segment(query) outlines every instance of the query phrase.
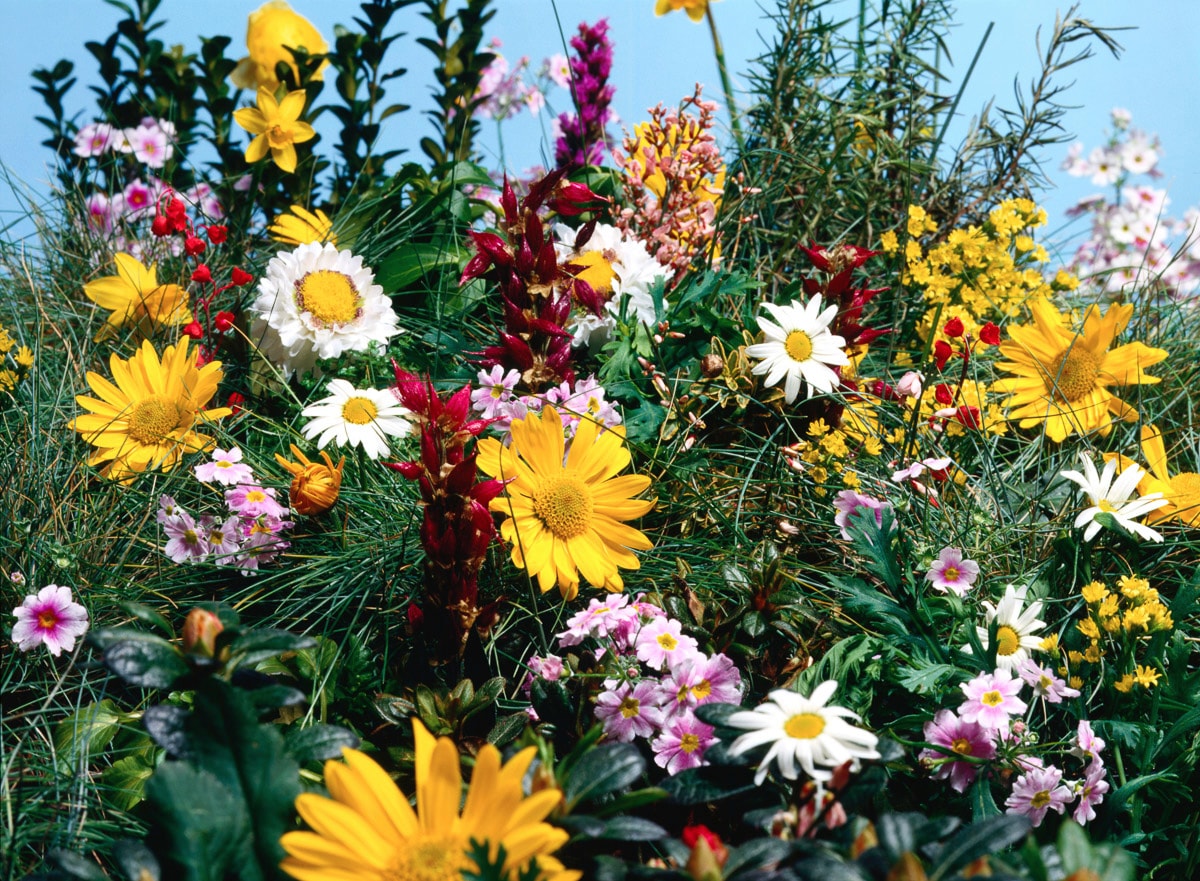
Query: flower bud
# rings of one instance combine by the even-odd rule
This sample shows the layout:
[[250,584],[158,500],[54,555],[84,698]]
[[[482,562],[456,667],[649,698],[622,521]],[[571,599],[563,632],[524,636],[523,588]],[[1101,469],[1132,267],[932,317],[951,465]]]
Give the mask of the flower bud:
[[204,609],[194,608],[189,613],[184,624],[182,634],[183,649],[186,653],[212,658],[215,654],[215,638],[223,631],[224,626],[216,614]]
[[292,508],[300,514],[311,516],[328,511],[338,499],[341,484],[344,457],[335,465],[327,452],[321,451],[323,463],[310,461],[293,443],[290,447],[292,454],[300,461],[292,462],[276,454],[276,460],[294,476],[289,491],[289,501]]

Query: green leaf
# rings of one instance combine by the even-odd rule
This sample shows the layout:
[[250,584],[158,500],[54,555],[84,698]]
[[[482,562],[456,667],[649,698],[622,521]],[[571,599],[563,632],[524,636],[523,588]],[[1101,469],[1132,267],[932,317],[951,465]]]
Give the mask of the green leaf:
[[130,684],[150,688],[169,688],[179,679],[189,673],[189,667],[176,647],[159,637],[133,630],[123,628],[119,630],[101,629],[92,640],[103,649],[103,663],[115,674]]
[[161,766],[146,784],[146,799],[153,812],[157,826],[166,838],[164,853],[175,867],[167,876],[182,881],[223,881],[228,876],[257,881],[264,878],[254,859],[251,828],[246,803],[238,797],[214,774],[182,762],[168,762]]
[[318,644],[314,638],[276,629],[256,629],[242,632],[228,643],[228,648],[231,654],[231,662],[241,665],[252,666],[263,660],[274,657],[282,653],[315,648]]
[[901,666],[899,683],[909,691],[919,694],[926,694],[938,691],[942,683],[957,673],[957,668],[951,665],[934,663],[929,662],[928,659],[918,658],[912,666]]
[[667,835],[666,829],[651,821],[635,816],[626,815],[614,817],[606,822],[602,832],[595,837],[603,839],[630,841],[657,841]]
[[683,805],[705,804],[756,790],[754,783],[745,773],[721,773],[714,769],[695,768],[686,770],[663,781],[662,786],[676,803]]
[[89,763],[91,756],[101,754],[119,730],[121,719],[112,700],[107,699],[81,708],[55,726],[54,738],[57,770],[64,775],[74,775],[85,769]]
[[428,274],[439,269],[458,266],[468,255],[467,250],[443,243],[408,243],[399,247],[380,262],[376,281],[389,292],[407,288]]
[[1001,811],[994,800],[987,775],[979,774],[971,788],[970,797],[973,820],[977,822],[1000,815]]
[[143,800],[145,783],[155,771],[154,764],[142,755],[133,755],[119,759],[103,771],[100,778],[106,788],[104,795],[106,801],[118,810],[129,811]]
[[143,623],[158,630],[167,638],[173,638],[176,634],[167,618],[157,611],[149,607],[139,603],[128,601],[122,601],[117,604],[121,609]]
[[529,717],[524,713],[516,713],[499,718],[486,737],[488,742],[499,747],[508,744],[517,738],[529,722]]
[[295,760],[303,764],[312,761],[320,761],[341,757],[343,747],[354,748],[359,746],[360,740],[357,735],[347,729],[322,723],[318,723],[305,728],[294,728],[288,731],[285,740],[286,749]]
[[1026,816],[1004,814],[974,823],[960,832],[943,845],[930,876],[930,881],[937,881],[944,876],[948,876],[980,857],[997,852],[1021,840],[1030,831],[1031,823]]
[[638,750],[631,744],[615,743],[598,746],[586,753],[574,767],[564,788],[564,796],[569,809],[586,800],[613,793],[631,784],[645,772],[645,761]]

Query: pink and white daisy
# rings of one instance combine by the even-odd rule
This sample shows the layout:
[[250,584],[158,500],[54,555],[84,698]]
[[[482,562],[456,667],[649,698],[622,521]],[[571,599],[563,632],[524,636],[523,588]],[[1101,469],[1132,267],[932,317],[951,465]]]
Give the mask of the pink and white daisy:
[[148,215],[153,209],[155,204],[155,195],[153,189],[148,185],[140,180],[135,180],[128,183],[121,194],[120,205],[120,213],[130,220],[134,220]]
[[238,447],[234,447],[227,451],[215,449],[212,455],[212,461],[195,466],[194,472],[197,479],[204,483],[219,483],[226,486],[253,483],[253,472],[249,465],[242,462],[242,453]]
[[960,597],[964,597],[973,585],[981,569],[975,561],[964,558],[962,550],[952,547],[946,547],[941,550],[938,557],[925,577],[935,589],[945,592],[951,592]]
[[166,132],[159,127],[155,121],[150,124],[143,123],[135,128],[125,130],[125,137],[136,159],[151,168],[162,168],[173,155],[174,147]]
[[834,523],[841,529],[841,537],[846,540],[850,539],[851,535],[848,529],[850,518],[854,516],[861,516],[858,512],[866,510],[872,512],[877,526],[882,527],[882,516],[883,508],[889,504],[882,500],[850,490],[842,490],[835,498],[833,504],[837,512]]
[[560,646],[578,645],[587,637],[606,638],[609,634],[610,630],[616,626],[619,613],[626,609],[630,597],[624,594],[609,594],[603,601],[592,597],[587,608],[577,613],[567,621],[568,629],[556,635]]
[[1110,785],[1106,780],[1107,772],[1103,764],[1098,759],[1094,759],[1089,765],[1086,772],[1085,779],[1077,784],[1079,801],[1074,810],[1072,816],[1075,821],[1082,826],[1096,817],[1095,806],[1103,802],[1105,794],[1109,793]]
[[1021,775],[1014,785],[1012,793],[1006,800],[1005,804],[1010,814],[1023,814],[1029,817],[1035,827],[1039,826],[1050,809],[1062,814],[1073,795],[1071,789],[1061,783],[1063,773],[1053,765],[1045,768],[1034,768]]
[[281,538],[280,534],[294,525],[293,521],[285,521],[270,515],[263,515],[247,524],[243,521],[244,539],[239,553],[234,558],[231,564],[245,570],[257,570],[262,565],[271,561],[290,546],[289,542]]
[[1021,715],[1028,706],[1018,697],[1024,683],[1019,679],[1014,679],[1008,669],[1000,668],[993,673],[982,674],[959,686],[968,700],[958,707],[959,716],[966,722],[976,722],[985,728],[1003,732],[1008,730],[1010,716]]
[[87,158],[101,155],[113,147],[116,136],[113,126],[106,123],[96,122],[83,126],[75,137],[75,145],[72,152],[76,155]]
[[162,522],[169,540],[163,550],[173,562],[180,563],[199,560],[207,556],[209,550],[206,536],[190,514],[178,508],[178,513]]
[[637,636],[635,645],[637,657],[653,669],[662,670],[697,652],[697,642],[694,638],[681,633],[682,626],[680,622],[670,618],[659,618],[641,628]]
[[1079,697],[1080,690],[1068,687],[1065,681],[1057,677],[1051,668],[1044,667],[1031,658],[1027,658],[1018,665],[1017,669],[1021,679],[1034,688],[1034,697],[1043,697],[1050,703],[1061,703],[1064,698],[1073,697]]
[[160,525],[164,525],[171,518],[178,516],[184,509],[169,495],[164,494],[160,496],[159,509],[156,515],[156,520]]
[[675,717],[667,722],[661,734],[652,741],[651,746],[654,752],[654,761],[658,766],[666,769],[671,776],[687,769],[705,765],[704,754],[707,748],[717,740],[713,735],[713,727],[705,724],[697,719],[690,713]]
[[1072,752],[1084,758],[1097,759],[1106,746],[1106,741],[1095,734],[1088,720],[1081,720],[1078,724],[1075,745]]
[[240,484],[233,489],[225,491],[225,500],[230,510],[247,519],[253,519],[265,515],[278,518],[286,516],[288,510],[276,500],[276,490],[252,484]]
[[923,734],[924,740],[942,749],[923,749],[917,758],[924,763],[938,764],[934,779],[949,779],[951,787],[958,792],[964,792],[975,779],[980,766],[972,762],[954,759],[958,756],[980,759],[993,759],[996,754],[994,732],[984,728],[975,722],[967,722],[961,719],[951,710],[943,709],[937,713],[933,720],[925,724]]
[[76,640],[84,635],[88,628],[88,614],[82,605],[74,602],[69,588],[52,584],[43,588],[35,595],[26,596],[20,606],[12,611],[17,620],[11,631],[11,637],[21,652],[27,652],[43,644],[51,654],[57,657],[64,651],[74,650]]
[[648,679],[633,684],[621,683],[612,688],[607,688],[596,698],[595,716],[604,726],[605,736],[619,742],[630,742],[637,736],[649,738],[661,728],[664,720],[662,708],[658,706],[658,687],[655,681]]

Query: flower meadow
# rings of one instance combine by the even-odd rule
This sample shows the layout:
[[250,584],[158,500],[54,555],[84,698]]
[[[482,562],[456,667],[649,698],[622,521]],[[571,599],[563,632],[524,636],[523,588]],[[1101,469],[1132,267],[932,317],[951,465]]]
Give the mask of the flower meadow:
[[[1010,112],[981,116],[960,145],[942,137],[958,102],[938,72],[952,11],[940,3],[763,3],[762,52],[733,91],[717,27],[735,4],[642,0],[645,15],[686,15],[722,75],[625,121],[611,110],[621,55],[602,16],[578,22],[544,59],[506,58],[488,27],[498,0],[368,0],[332,35],[281,0],[247,10],[247,32],[169,48],[154,36],[169,3],[135,0],[114,33],[89,44],[103,84],[83,95],[68,61],[34,71],[55,177],[49,206],[30,206],[37,242],[0,244],[0,426],[4,439],[0,594],[12,616],[0,648],[0,879],[493,881],[859,879],[1191,879],[1200,874],[1200,662],[1200,431],[1199,207],[1178,208],[1156,184],[1169,147],[1116,107],[1099,147],[1073,146],[1062,172],[1098,186],[1063,222],[1039,207],[1045,147],[1062,140],[1062,84],[1117,40],[1072,10],[1044,24],[1040,74]],[[478,133],[523,113],[549,115],[548,168],[510,169],[485,162]],[[419,157],[390,147],[382,121],[426,126]],[[434,69],[434,93],[408,88],[399,59]],[[401,32],[398,13],[419,9],[421,33]]]

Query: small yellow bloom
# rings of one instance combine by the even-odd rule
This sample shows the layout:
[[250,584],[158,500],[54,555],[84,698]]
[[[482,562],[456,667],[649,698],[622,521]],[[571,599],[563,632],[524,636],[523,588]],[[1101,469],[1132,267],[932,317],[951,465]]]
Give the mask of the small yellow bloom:
[[1149,588],[1149,584],[1148,580],[1133,576],[1122,576],[1118,581],[1118,585],[1123,596],[1134,601],[1140,599]]
[[[311,22],[291,9],[286,0],[270,0],[249,16],[246,41],[249,56],[240,60],[230,79],[240,88],[268,88],[273,92],[280,84],[275,67],[280,61],[288,64],[298,79],[299,72],[290,49],[303,49],[311,55],[328,53],[328,44]],[[312,78],[321,80],[326,60]]]
[[890,255],[894,254],[898,251],[899,247],[897,234],[893,231],[889,230],[881,235],[880,244],[881,242],[881,248],[885,253]]
[[1152,667],[1140,665],[1136,665],[1136,673],[1135,677],[1138,684],[1148,689],[1158,684],[1161,674],[1158,670]]
[[1102,618],[1114,617],[1118,614],[1119,608],[1119,598],[1115,595],[1109,595],[1101,602],[1098,613]]
[[1101,602],[1109,593],[1105,585],[1097,580],[1084,586],[1081,590],[1081,594],[1086,603],[1090,605]]
[[1043,639],[1040,647],[1042,651],[1053,655],[1057,655],[1060,649],[1059,644],[1059,638],[1057,634],[1051,634]]
[[1131,674],[1126,674],[1118,680],[1114,682],[1114,688],[1123,693],[1128,693],[1132,688],[1135,683],[1135,677]]
[[1082,663],[1084,659],[1083,655],[1081,652],[1074,650],[1070,650],[1068,653],[1068,659],[1071,664],[1078,665]]
[[114,258],[118,274],[91,281],[84,286],[84,294],[93,302],[111,313],[95,338],[98,342],[132,321],[144,336],[149,336],[155,326],[178,325],[192,321],[187,292],[178,285],[158,283],[155,264],[148,268],[129,254],[119,253]]
[[257,92],[257,108],[243,108],[235,111],[234,116],[239,125],[256,136],[245,151],[246,161],[252,163],[262,160],[269,152],[276,165],[286,173],[293,173],[297,163],[295,144],[306,142],[316,136],[312,126],[300,120],[305,105],[306,93],[302,89],[287,93],[282,102],[277,102],[271,91],[263,86]]
[[33,368],[35,360],[32,350],[27,346],[21,346],[18,350],[15,359],[18,366],[27,371]]
[[329,217],[320,209],[310,212],[299,205],[292,205],[287,213],[283,213],[276,217],[268,229],[271,238],[279,242],[295,246],[312,243],[329,243],[337,246],[337,237],[332,228],[333,224]]
[[1149,630],[1150,618],[1148,609],[1143,606],[1126,610],[1123,620],[1124,629],[1128,632],[1139,628],[1145,630]]
[[821,437],[828,433],[830,428],[823,418],[818,418],[809,425],[806,432],[810,437],[817,438]]
[[684,10],[693,22],[699,22],[704,19],[708,6],[709,0],[656,0],[655,12],[656,16],[661,16],[673,11]]
[[275,459],[294,476],[289,491],[289,501],[292,508],[301,514],[311,516],[327,511],[334,505],[339,495],[345,459],[343,455],[335,467],[329,454],[323,450],[319,451],[324,463],[310,461],[295,444],[290,444],[290,451],[300,462],[292,462],[277,453]]
[[1095,664],[1100,662],[1102,655],[1102,653],[1097,642],[1093,642],[1083,654],[1083,659],[1090,663]]
[[1083,679],[1077,675],[1071,675],[1068,680],[1068,687],[1076,689],[1082,689],[1083,685]]
[[1100,635],[1098,628],[1094,620],[1087,618],[1077,623],[1077,628],[1081,634],[1090,639],[1098,639]]

